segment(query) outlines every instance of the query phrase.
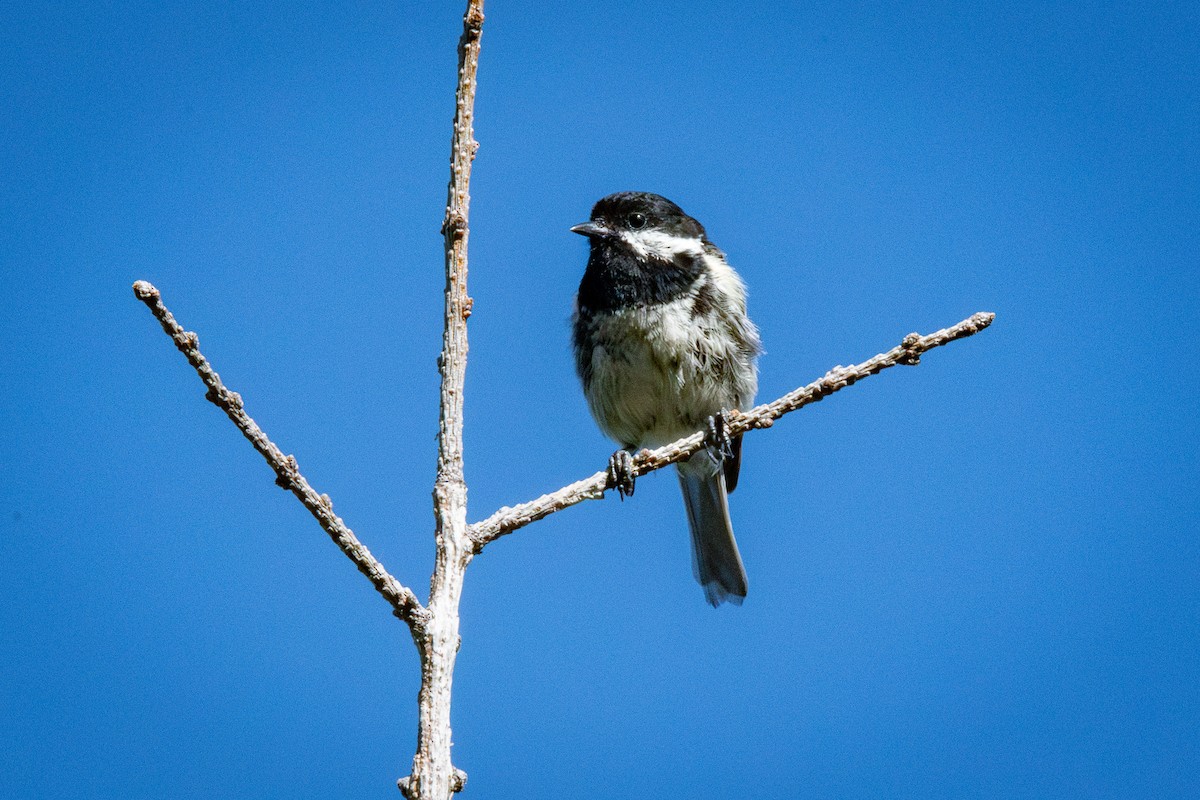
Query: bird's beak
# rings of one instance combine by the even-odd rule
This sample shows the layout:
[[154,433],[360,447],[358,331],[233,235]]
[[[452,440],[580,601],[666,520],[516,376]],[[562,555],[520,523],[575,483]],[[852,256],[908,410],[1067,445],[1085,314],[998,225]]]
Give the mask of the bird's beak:
[[609,234],[609,229],[597,222],[590,221],[571,227],[569,231],[588,237],[601,237]]

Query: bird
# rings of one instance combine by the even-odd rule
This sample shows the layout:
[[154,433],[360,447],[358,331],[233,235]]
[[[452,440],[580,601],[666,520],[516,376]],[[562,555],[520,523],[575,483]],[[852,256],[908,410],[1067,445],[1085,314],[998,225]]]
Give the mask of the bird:
[[[621,446],[610,461],[610,473],[623,496],[632,493],[632,454],[639,449],[659,447],[702,430],[710,431],[710,442],[724,437],[725,412],[750,409],[757,387],[757,358],[763,352],[757,328],[747,315],[745,283],[708,238],[704,226],[664,196],[646,192],[618,192],[596,201],[588,221],[569,229],[588,238],[591,248],[575,301],[572,329],[575,364],[591,414],[602,432]],[[747,593],[747,576],[732,530],[727,495],[736,488],[741,462],[741,435],[703,449],[676,465],[691,535],[693,572],[710,605],[741,604]]]

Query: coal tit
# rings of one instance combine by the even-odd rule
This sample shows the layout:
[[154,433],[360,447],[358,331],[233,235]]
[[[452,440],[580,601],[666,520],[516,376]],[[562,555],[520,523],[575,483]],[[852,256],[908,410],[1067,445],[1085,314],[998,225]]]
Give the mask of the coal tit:
[[[762,350],[757,330],[746,314],[746,288],[721,251],[708,240],[703,226],[668,199],[652,193],[624,192],[606,196],[595,204],[589,221],[570,229],[590,240],[590,254],[578,292],[573,323],[573,342],[576,365],[591,412],[602,431],[625,449],[616,455],[661,446],[720,422],[722,411],[750,408],[757,387],[756,358]],[[705,448],[677,466],[692,539],[693,571],[710,604],[741,603],[747,592],[747,578],[732,530],[726,494],[737,486],[741,448],[740,435],[720,448]]]

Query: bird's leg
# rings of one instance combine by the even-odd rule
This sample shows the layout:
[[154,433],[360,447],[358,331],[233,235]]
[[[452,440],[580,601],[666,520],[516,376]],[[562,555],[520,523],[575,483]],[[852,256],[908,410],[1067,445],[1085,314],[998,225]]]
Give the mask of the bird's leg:
[[728,426],[725,412],[721,411],[714,415],[707,418],[706,425],[706,444],[722,461],[734,458],[732,439],[728,433]]
[[635,488],[635,473],[632,456],[629,451],[622,449],[613,453],[609,460],[608,469],[608,488],[615,488],[622,500],[627,496],[633,496]]

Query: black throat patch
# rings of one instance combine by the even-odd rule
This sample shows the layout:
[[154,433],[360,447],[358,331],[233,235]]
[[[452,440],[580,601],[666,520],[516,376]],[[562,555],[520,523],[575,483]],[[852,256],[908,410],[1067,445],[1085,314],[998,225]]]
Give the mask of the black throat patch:
[[580,309],[595,312],[609,311],[631,306],[666,303],[683,296],[696,282],[703,273],[703,263],[699,254],[679,253],[670,261],[640,256],[618,240],[593,240],[590,256],[578,291],[578,305]]

